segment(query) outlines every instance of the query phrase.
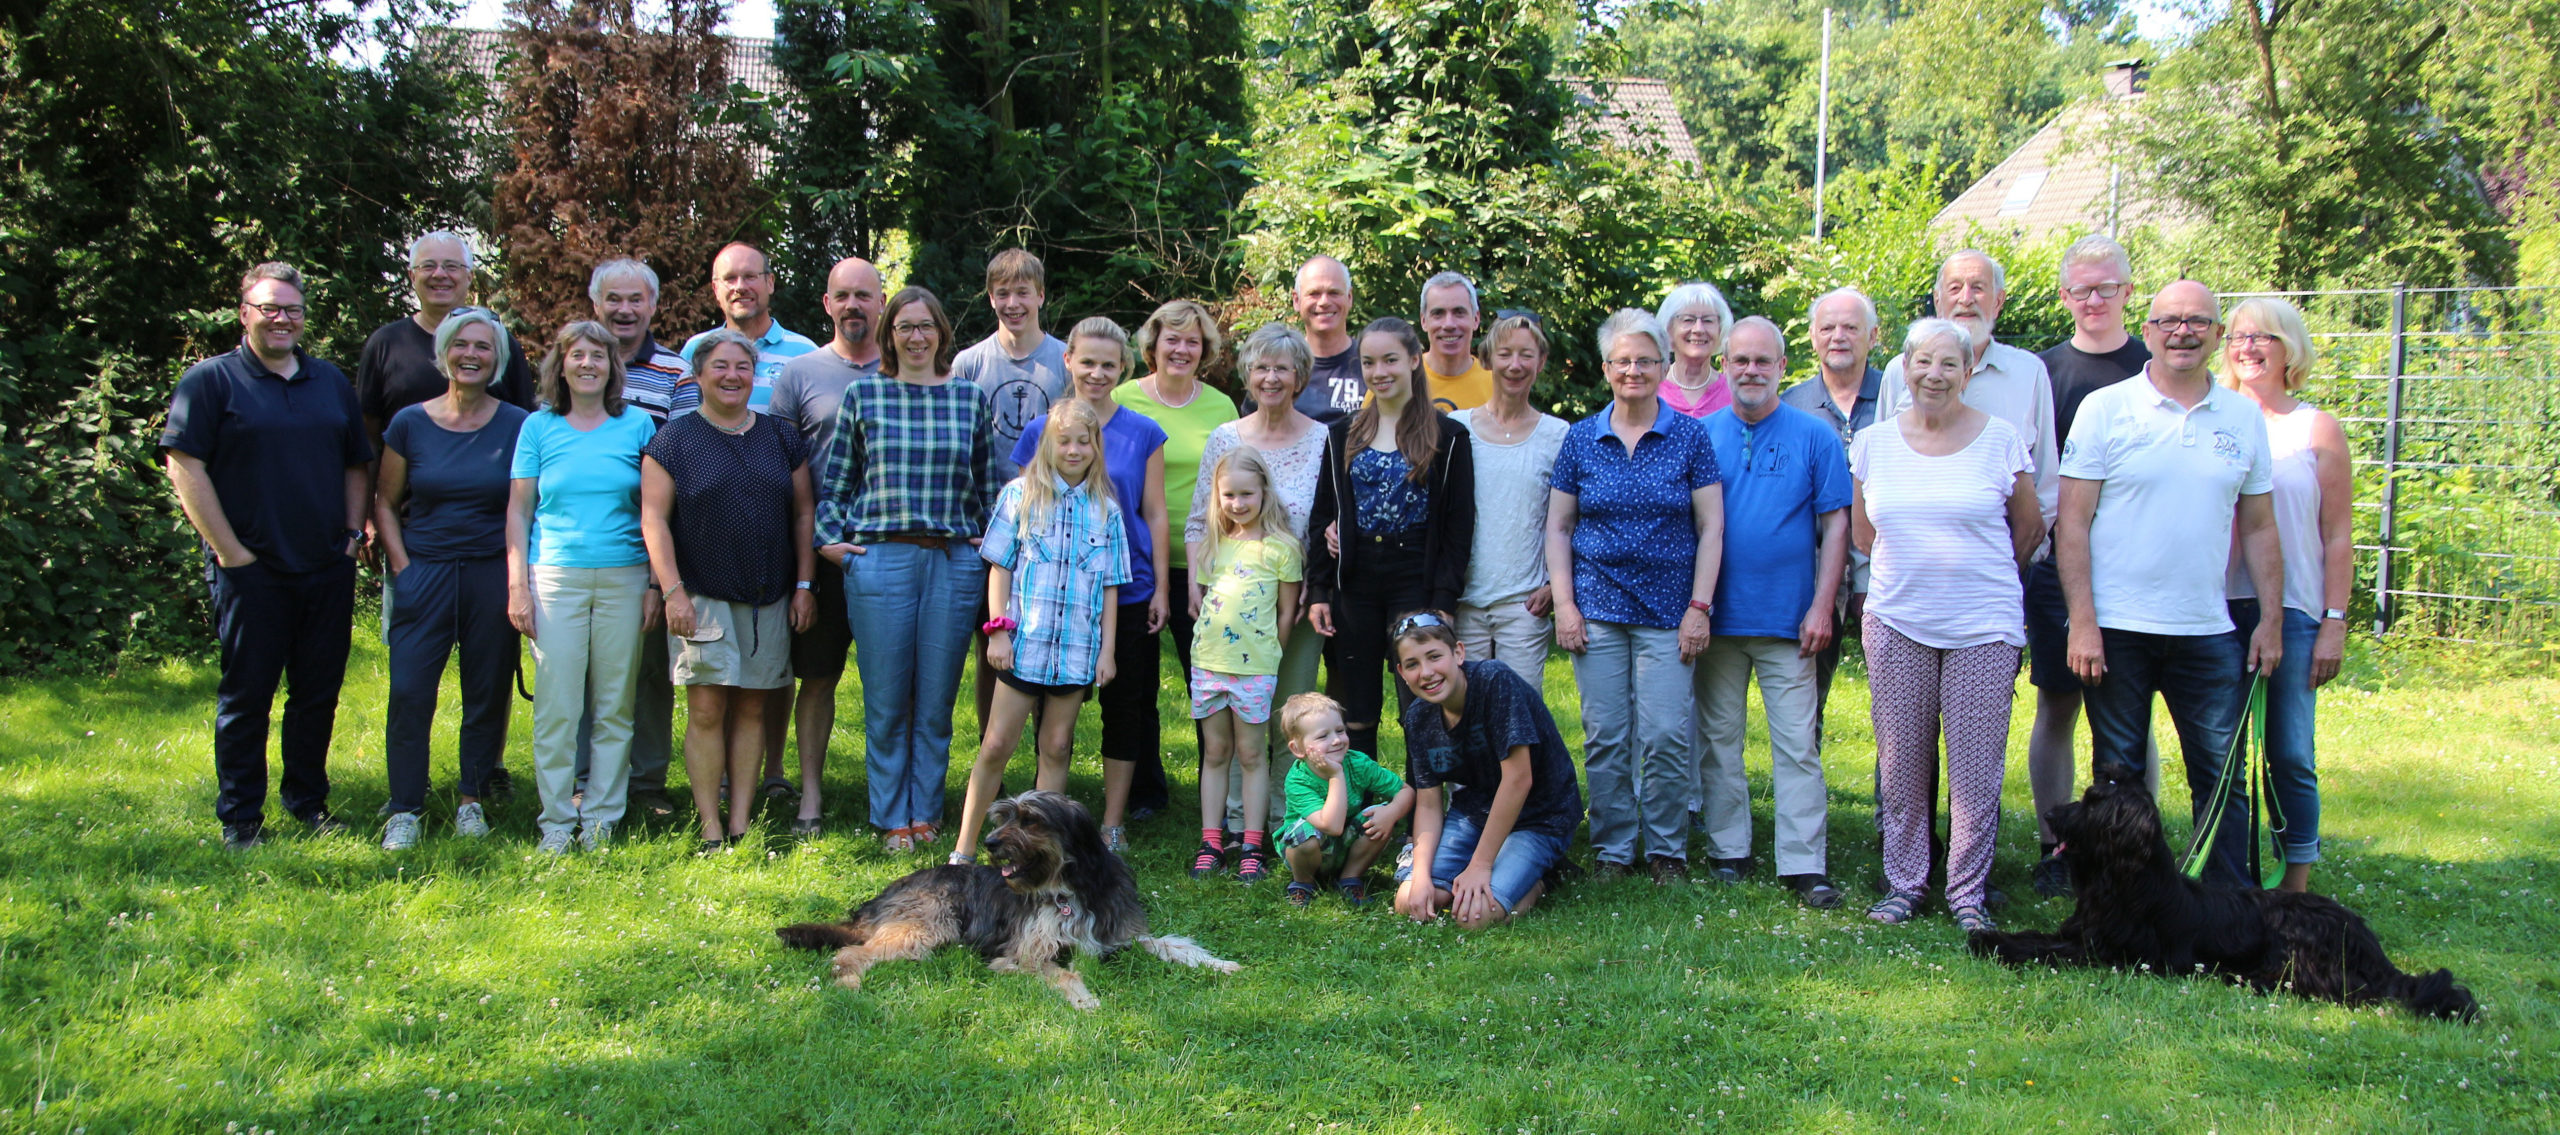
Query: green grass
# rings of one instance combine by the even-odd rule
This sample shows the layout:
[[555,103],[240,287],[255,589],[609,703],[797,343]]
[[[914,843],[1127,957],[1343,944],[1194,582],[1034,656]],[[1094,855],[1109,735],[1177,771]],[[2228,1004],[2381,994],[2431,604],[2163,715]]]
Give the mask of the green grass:
[[[7,684],[0,702],[0,1131],[675,1130],[1376,1132],[2554,1130],[2560,887],[2559,681],[2418,666],[2381,655],[2323,700],[2328,859],[2314,882],[2362,910],[2406,967],[2452,966],[2488,1007],[2474,1028],[2249,994],[2211,981],[2003,970],[1968,957],[1943,914],[1884,929],[1857,914],[1875,879],[1864,686],[1846,674],[1831,709],[1832,858],[1853,905],[1808,913],[1763,874],[1737,889],[1581,883],[1518,925],[1479,935],[1403,922],[1385,907],[1286,909],[1276,884],[1194,883],[1180,871],[1192,828],[1183,809],[1138,830],[1135,862],[1161,932],[1189,934],[1247,968],[1226,978],[1133,956],[1083,967],[1104,1008],[1079,1015],[1033,979],[993,975],[962,951],[876,969],[858,994],[822,985],[824,958],[779,947],[772,926],[838,912],[917,864],[860,835],[858,703],[848,690],[831,773],[833,834],[797,849],[770,835],[734,857],[694,859],[689,825],[635,832],[606,854],[535,859],[528,798],[501,807],[496,837],[474,844],[450,836],[448,786],[418,852],[389,858],[363,838],[286,839],[242,856],[223,851],[210,815],[210,666]],[[382,653],[360,633],[334,753],[341,813],[368,818],[381,799]],[[2023,774],[2014,756],[1998,880],[2019,897],[2007,923],[2050,928],[2068,904],[2034,901],[2023,880],[2032,847]],[[1579,738],[1568,667],[1554,663],[1546,682],[1570,740]],[[1169,729],[1179,804],[1189,780],[1188,730]],[[1087,755],[1072,790],[1097,800],[1099,771]],[[449,787],[452,712],[436,748]],[[520,711],[510,765],[530,766]]]

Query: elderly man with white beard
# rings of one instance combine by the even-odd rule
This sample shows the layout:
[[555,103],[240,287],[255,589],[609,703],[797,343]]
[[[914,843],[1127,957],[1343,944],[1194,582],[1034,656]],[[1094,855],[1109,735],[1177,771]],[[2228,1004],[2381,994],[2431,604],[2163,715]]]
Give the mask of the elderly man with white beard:
[[[2049,529],[2057,514],[2059,467],[2054,395],[2045,363],[2036,355],[1993,339],[1996,323],[2006,300],[2004,268],[1986,253],[1969,249],[1951,254],[1942,262],[1933,291],[1935,314],[1964,326],[1979,346],[1962,402],[2011,423],[2027,439],[2037,468],[2034,476],[2042,519]],[[1903,375],[1903,359],[1898,355],[1886,365],[1875,421],[1888,420],[1910,404],[1911,397]]]

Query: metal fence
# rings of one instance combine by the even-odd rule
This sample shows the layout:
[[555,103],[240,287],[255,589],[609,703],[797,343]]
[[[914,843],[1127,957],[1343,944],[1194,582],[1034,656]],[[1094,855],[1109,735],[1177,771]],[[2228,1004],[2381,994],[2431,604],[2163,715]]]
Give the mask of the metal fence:
[[2560,323],[2545,301],[2560,299],[2560,288],[2411,288],[2228,294],[2227,304],[2251,294],[2280,295],[2304,311],[2319,353],[2314,379],[2302,396],[2338,416],[2354,452],[2358,611],[2376,632],[2539,646],[2560,639]]

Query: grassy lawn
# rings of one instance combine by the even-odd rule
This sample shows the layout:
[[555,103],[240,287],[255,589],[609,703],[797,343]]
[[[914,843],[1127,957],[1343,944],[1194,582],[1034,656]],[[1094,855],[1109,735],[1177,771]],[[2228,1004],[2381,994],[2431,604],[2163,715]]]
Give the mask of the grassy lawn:
[[[1853,903],[1833,913],[1804,911],[1768,874],[1765,754],[1756,754],[1762,872],[1740,888],[1583,882],[1521,924],[1483,935],[1403,922],[1385,907],[1288,910],[1276,883],[1192,882],[1181,869],[1194,829],[1184,808],[1137,829],[1134,862],[1160,932],[1189,934],[1247,968],[1227,978],[1131,956],[1084,967],[1103,1009],[1080,1015],[1032,979],[991,974],[962,951],[876,969],[858,994],[823,986],[824,958],[779,947],[774,925],[839,912],[924,860],[886,855],[861,830],[858,699],[848,688],[830,773],[832,834],[799,847],[771,834],[736,856],[695,859],[691,826],[635,831],[605,854],[534,858],[529,778],[485,843],[450,835],[452,702],[438,725],[438,790],[423,847],[393,859],[367,822],[357,838],[282,840],[242,856],[223,851],[210,815],[210,666],[0,685],[0,1131],[681,1130],[1278,1132],[2045,1131],[2549,1131],[2560,1127],[2560,959],[2560,681],[2366,660],[2323,700],[2326,861],[2314,882],[2364,912],[2404,968],[2452,967],[2487,1007],[2473,1028],[2256,996],[2209,981],[2009,971],[1970,959],[1942,912],[1890,929],[1859,916],[1876,879],[1863,685],[1846,673],[1831,708],[1832,862]],[[360,630],[333,762],[340,813],[365,821],[381,801],[382,652]],[[2068,909],[2032,896],[2021,696],[1997,882],[2017,896],[2006,923],[2050,928]],[[1568,739],[1580,742],[1568,667],[1546,673]],[[1168,729],[1179,806],[1193,761],[1187,730]],[[1099,767],[1084,756],[1072,791],[1098,803]],[[521,704],[508,764],[530,769]]]

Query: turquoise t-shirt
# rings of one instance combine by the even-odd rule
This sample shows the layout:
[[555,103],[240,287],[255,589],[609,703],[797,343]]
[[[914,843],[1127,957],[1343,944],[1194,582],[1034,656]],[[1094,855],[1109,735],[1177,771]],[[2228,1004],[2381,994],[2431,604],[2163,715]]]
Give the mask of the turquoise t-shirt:
[[577,568],[628,567],[648,562],[640,525],[640,452],[656,433],[653,420],[635,406],[587,431],[576,429],[554,410],[541,409],[524,421],[513,456],[512,478],[537,480],[538,498],[529,545],[529,563],[542,566]]

